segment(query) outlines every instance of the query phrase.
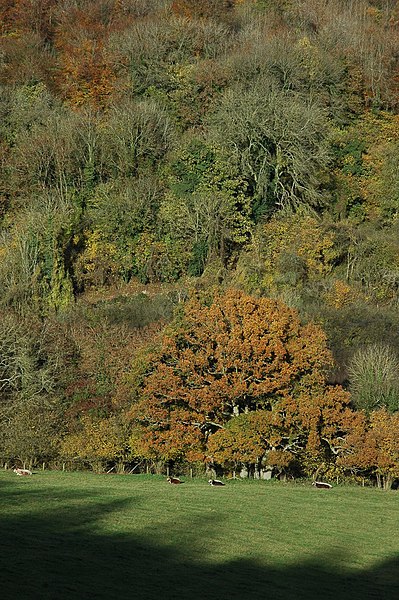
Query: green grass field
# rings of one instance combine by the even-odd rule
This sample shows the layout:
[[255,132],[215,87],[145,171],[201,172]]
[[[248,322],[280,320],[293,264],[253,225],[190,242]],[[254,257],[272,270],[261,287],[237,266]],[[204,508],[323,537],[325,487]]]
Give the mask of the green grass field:
[[18,477],[9,470],[0,473],[0,596],[2,600],[50,599],[135,599],[142,600],[269,599],[273,600],[331,598],[339,600],[399,599],[399,492],[384,492],[371,488],[335,487],[331,490],[316,490],[308,484],[286,484],[275,482],[231,481],[223,488],[212,488],[203,480],[186,480],[185,485],[171,486],[162,477],[134,475],[125,476],[76,473],[39,472],[31,477]]

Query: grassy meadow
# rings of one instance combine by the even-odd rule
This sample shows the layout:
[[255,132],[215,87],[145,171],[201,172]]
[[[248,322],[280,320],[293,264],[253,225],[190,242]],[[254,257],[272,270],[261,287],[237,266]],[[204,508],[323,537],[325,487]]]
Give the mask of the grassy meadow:
[[335,487],[331,490],[315,490],[310,484],[243,481],[231,481],[223,488],[211,488],[205,480],[187,479],[184,485],[170,486],[163,477],[138,475],[97,475],[89,473],[38,472],[33,477],[18,477],[10,471],[1,471],[0,476],[0,564],[2,600],[51,599],[169,600],[177,598],[191,600],[220,599],[311,600],[322,597],[342,600],[399,599],[399,492],[356,487]]

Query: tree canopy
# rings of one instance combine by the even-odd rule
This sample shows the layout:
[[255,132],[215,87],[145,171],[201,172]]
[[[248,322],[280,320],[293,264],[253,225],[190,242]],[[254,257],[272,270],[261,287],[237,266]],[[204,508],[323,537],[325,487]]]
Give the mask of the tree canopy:
[[[399,88],[398,3],[393,0],[122,0],[0,0],[0,427],[0,455],[92,461],[95,465],[127,461],[199,458],[235,469],[240,460],[292,473],[321,471],[381,482],[384,453],[366,463],[361,461],[363,443],[371,450],[377,422],[387,441],[398,411],[399,302]],[[352,451],[357,467],[348,458]]]
[[[317,431],[320,410],[328,405],[329,392],[326,383],[327,368],[332,365],[332,356],[327,347],[325,335],[319,327],[313,324],[301,325],[297,313],[280,302],[266,298],[256,298],[236,290],[230,290],[225,293],[190,300],[185,306],[180,316],[164,335],[159,349],[151,356],[143,382],[139,400],[132,406],[131,415],[142,430],[145,449],[163,458],[206,457],[208,440],[214,435],[221,440],[225,435],[219,430],[238,431],[232,424],[234,420],[244,425],[256,419],[259,424],[264,416],[265,424],[274,431],[270,436],[281,439],[279,443],[267,442],[270,447],[292,447],[296,452],[306,440],[308,433],[302,436],[302,428],[310,430],[312,418],[316,420],[313,429]],[[334,398],[341,407],[349,401],[344,392],[338,390]],[[289,431],[295,427],[299,428],[295,435]],[[249,434],[253,436],[255,430],[247,427]],[[295,444],[288,441],[297,435]]]

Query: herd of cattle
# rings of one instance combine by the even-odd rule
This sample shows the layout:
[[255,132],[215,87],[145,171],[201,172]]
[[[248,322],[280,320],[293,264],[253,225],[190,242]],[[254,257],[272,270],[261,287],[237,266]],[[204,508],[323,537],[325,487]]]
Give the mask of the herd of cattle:
[[[167,477],[167,482],[173,485],[183,484],[185,482],[180,479],[181,478],[173,477]],[[215,479],[211,479],[207,482],[212,486],[223,486],[226,484],[221,481]]]
[[[19,476],[29,476],[33,474],[31,470],[14,467],[13,471]],[[333,487],[328,483],[316,481],[311,484],[320,489],[330,489]],[[173,485],[183,484],[184,482],[180,478],[176,477],[171,477],[167,477],[167,482]],[[225,486],[225,483],[219,480],[215,479],[210,479],[208,482],[211,486],[216,487]]]
[[[328,483],[316,481],[312,483],[313,486],[319,489],[331,489],[332,485]],[[181,478],[173,477],[167,477],[167,482],[173,485],[183,484],[185,482],[180,479]],[[216,479],[211,479],[207,482],[212,486],[223,486],[226,484],[221,481]]]

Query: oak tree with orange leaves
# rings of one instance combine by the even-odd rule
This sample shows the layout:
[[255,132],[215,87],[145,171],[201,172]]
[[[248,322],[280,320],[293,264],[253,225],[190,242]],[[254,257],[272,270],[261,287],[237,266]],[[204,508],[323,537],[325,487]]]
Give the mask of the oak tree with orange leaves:
[[358,413],[358,424],[345,439],[344,451],[338,462],[351,473],[376,479],[378,487],[389,490],[394,480],[399,478],[399,412],[391,414],[383,408],[372,412],[368,419],[363,411]]
[[342,387],[323,384],[314,386],[285,395],[270,410],[258,410],[230,419],[225,428],[221,429],[211,436],[207,445],[208,455],[212,461],[234,470],[242,463],[248,472],[262,476],[262,471],[271,471],[277,475],[293,474],[308,475],[335,475],[341,471],[336,465],[337,459],[343,453],[345,437],[355,429],[358,415],[349,406],[350,396]]
[[282,474],[295,460],[295,453],[289,449],[291,445],[282,425],[281,414],[275,410],[258,410],[248,413],[244,413],[230,419],[225,427],[219,430],[210,437],[207,446],[208,455],[212,463],[221,465],[225,468],[235,471],[244,467],[247,473],[261,475],[262,468],[266,471],[272,471],[276,474]]
[[[143,455],[169,460],[184,458],[191,460],[206,460],[208,453],[206,447],[211,435],[224,428],[232,418],[255,411],[275,411],[285,430],[285,437],[289,438],[289,430],[299,411],[295,398],[307,398],[313,408],[310,398],[319,397],[325,387],[326,370],[332,361],[324,332],[314,324],[301,325],[297,312],[276,300],[252,297],[240,291],[231,290],[224,293],[215,293],[212,297],[191,299],[185,306],[181,315],[164,334],[159,349],[153,353],[143,380],[141,393],[131,409],[131,417],[141,429],[141,447]],[[316,407],[316,412],[319,417],[320,410]]]

